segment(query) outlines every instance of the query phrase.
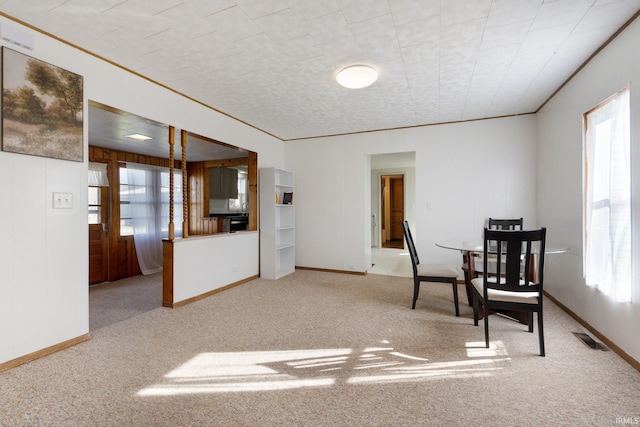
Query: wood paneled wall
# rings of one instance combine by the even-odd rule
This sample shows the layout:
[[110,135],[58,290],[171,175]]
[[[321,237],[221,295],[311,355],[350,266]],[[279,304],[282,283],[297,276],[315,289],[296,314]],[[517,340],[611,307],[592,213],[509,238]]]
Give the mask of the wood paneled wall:
[[[110,187],[109,192],[108,221],[109,238],[108,263],[108,280],[113,281],[141,274],[136,254],[133,236],[119,236],[120,225],[119,188],[119,163],[128,162],[158,166],[169,167],[169,160],[155,157],[97,147],[89,146],[89,161],[107,163],[107,167]],[[180,168],[181,162],[176,161],[174,168]]]
[[189,235],[205,235],[214,234],[221,231],[222,224],[219,224],[217,218],[209,218],[209,205],[208,172],[203,162],[189,162],[187,165],[189,197]]
[[247,198],[249,209],[248,230],[254,231],[258,229],[258,161],[256,152],[249,152],[248,163],[248,191]]
[[[119,236],[120,225],[119,186],[119,163],[131,162],[170,168],[170,160],[127,152],[96,147],[89,145],[89,161],[106,163],[110,182],[108,215],[109,243],[108,280],[113,281],[141,274],[136,254],[133,236]],[[248,188],[249,221],[248,230],[258,230],[257,185],[257,153],[250,151],[248,159],[232,159],[202,162],[191,162],[187,163],[188,185],[188,199],[189,235],[203,235],[214,234],[222,231],[222,223],[213,218],[209,218],[209,177],[207,167],[227,167],[242,164],[248,164],[249,183]],[[175,160],[174,166],[177,170],[181,169],[181,161]]]

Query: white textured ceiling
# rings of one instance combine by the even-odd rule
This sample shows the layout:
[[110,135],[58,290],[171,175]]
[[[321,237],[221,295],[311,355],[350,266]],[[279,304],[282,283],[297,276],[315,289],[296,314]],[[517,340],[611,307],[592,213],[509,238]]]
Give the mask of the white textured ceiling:
[[[0,0],[0,12],[138,73],[275,136],[285,140],[535,112],[571,74],[640,9],[640,0]],[[351,90],[337,86],[334,77],[338,70],[352,64],[370,64],[381,74],[377,83],[365,89]]]

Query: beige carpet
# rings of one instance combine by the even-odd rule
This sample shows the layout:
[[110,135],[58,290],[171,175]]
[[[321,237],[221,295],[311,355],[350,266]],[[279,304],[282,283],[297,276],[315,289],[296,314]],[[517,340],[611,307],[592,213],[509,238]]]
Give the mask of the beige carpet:
[[497,316],[490,316],[492,350],[483,349],[483,326],[473,327],[470,307],[461,303],[461,317],[455,318],[450,287],[440,284],[424,285],[416,309],[411,311],[412,279],[379,275],[359,276],[300,270],[278,282],[259,279],[177,309],[159,308],[95,330],[92,340],[0,374],[0,426],[358,426],[479,425],[484,426],[619,425],[620,417],[640,417],[640,373],[611,351],[590,350],[571,333],[583,329],[548,300],[545,312],[547,358],[538,357],[537,334],[528,334],[521,325]]
[[113,282],[109,282],[89,287],[89,311],[90,331],[92,332],[103,327],[114,324],[162,306],[162,272],[145,276],[140,275]]

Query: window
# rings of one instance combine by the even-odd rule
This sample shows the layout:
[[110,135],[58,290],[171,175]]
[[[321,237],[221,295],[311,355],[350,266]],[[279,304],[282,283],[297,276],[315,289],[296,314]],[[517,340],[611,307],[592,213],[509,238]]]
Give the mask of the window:
[[[146,205],[150,207],[159,203],[159,209],[149,209],[153,214],[164,238],[168,235],[169,211],[169,188],[170,180],[168,168],[164,168],[130,165],[129,170],[123,166],[119,168],[120,188],[120,236],[130,236],[134,234],[134,224],[132,202],[138,205]],[[181,235],[182,217],[182,176],[181,171],[174,171],[174,227],[177,236]],[[153,189],[159,194],[145,194]],[[130,177],[135,178],[133,183]],[[154,214],[157,210],[159,215]]]
[[120,236],[133,236],[133,230],[131,208],[129,193],[130,189],[128,183],[126,169],[125,167],[120,167],[119,172],[120,186],[119,190],[120,200]]
[[632,258],[631,225],[630,115],[629,89],[627,88],[613,96],[584,115],[584,276],[587,285],[598,289],[615,300],[621,302],[631,302],[631,262]]
[[99,187],[90,186],[88,189],[88,224],[100,224],[102,221],[102,216],[101,209],[102,211],[101,198],[101,188]]
[[109,183],[107,169],[107,164],[103,163],[89,162],[88,169],[88,224],[99,224],[103,222],[102,219],[107,216],[103,214],[103,205],[105,208],[108,203],[107,199]]
[[238,199],[229,199],[229,209],[233,211],[239,211],[246,212],[247,206],[247,195],[248,177],[245,171],[239,171],[237,183],[238,189]]

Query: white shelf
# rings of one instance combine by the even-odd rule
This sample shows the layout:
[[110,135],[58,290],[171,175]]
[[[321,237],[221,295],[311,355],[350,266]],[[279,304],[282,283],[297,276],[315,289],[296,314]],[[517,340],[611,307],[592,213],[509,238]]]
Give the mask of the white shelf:
[[260,251],[260,271],[261,277],[269,279],[277,279],[291,273],[295,270],[295,204],[282,204],[284,193],[294,193],[294,176],[292,172],[274,168],[260,168],[260,234],[261,238]]

